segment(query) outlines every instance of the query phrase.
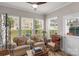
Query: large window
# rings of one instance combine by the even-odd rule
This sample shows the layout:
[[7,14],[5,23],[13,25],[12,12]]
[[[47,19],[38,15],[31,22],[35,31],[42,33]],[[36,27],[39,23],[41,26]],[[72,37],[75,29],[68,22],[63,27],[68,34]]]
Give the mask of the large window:
[[[31,18],[21,17],[21,18],[14,16],[8,16],[7,25],[8,23],[8,33],[11,34],[7,36],[9,36],[9,39],[11,35],[11,39],[15,38],[16,37],[20,34],[23,36],[25,36],[29,34],[32,35],[33,33],[33,25],[34,25],[35,33],[42,36],[43,34],[43,20],[37,19],[36,18],[34,24],[33,23],[33,19]],[[20,31],[19,32],[19,30],[20,30]],[[20,33],[20,32],[21,32],[22,33]]]
[[22,19],[21,17],[21,31],[23,36],[28,35],[28,34],[32,35],[32,18],[27,18],[23,17]]
[[12,31],[11,32],[10,35],[11,33],[11,39],[12,39],[18,36],[19,34],[19,30],[18,32],[19,28],[19,17],[15,16],[8,16],[8,18],[7,23],[9,27],[9,31],[8,32]]
[[54,20],[50,20],[50,35],[57,33],[58,33],[58,25],[56,21]]
[[5,27],[6,21],[5,23],[6,19],[6,15],[4,14],[0,14],[0,48],[3,48],[3,45],[6,44],[6,25]]
[[66,34],[69,35],[79,36],[79,18],[74,17],[72,18],[66,19],[66,26],[67,30],[66,28]]
[[35,22],[34,28],[35,26],[35,33],[41,36],[43,35],[43,20],[37,19],[36,18],[34,24]]
[[54,33],[58,33],[58,28],[57,17],[53,17],[55,18],[48,19],[47,24],[48,24],[47,27],[48,37],[51,37],[49,36],[56,34]]

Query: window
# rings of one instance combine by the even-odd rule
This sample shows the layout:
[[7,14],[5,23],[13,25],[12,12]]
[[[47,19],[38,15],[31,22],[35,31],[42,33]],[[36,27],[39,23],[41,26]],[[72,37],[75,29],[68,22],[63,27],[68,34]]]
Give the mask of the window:
[[5,42],[6,40],[6,36],[5,38],[6,33],[5,20],[5,14],[0,14],[0,48],[3,48],[3,45],[7,43]]
[[47,24],[48,24],[47,27],[48,37],[49,37],[54,34],[57,33],[58,33],[58,25],[56,19],[57,21],[57,17],[52,17],[54,18],[48,19]]
[[79,36],[79,18],[74,17],[72,18],[67,19],[66,23],[67,22],[66,24],[67,28],[66,30],[67,30],[66,34],[69,35]]
[[41,36],[43,36],[43,20],[37,19],[33,20],[36,22],[34,22],[35,24],[34,25],[35,29],[35,33]]
[[32,18],[27,18],[23,17],[21,20],[21,31],[23,36],[26,36],[24,35],[28,34],[32,35]]
[[[7,21],[9,26],[9,30],[11,30],[11,39],[12,39],[18,36],[19,35],[19,31],[18,31],[19,30],[19,17],[16,16],[8,16],[8,19]],[[10,28],[10,27],[12,27]],[[10,24],[11,23],[11,24]],[[10,31],[9,32],[10,32]]]

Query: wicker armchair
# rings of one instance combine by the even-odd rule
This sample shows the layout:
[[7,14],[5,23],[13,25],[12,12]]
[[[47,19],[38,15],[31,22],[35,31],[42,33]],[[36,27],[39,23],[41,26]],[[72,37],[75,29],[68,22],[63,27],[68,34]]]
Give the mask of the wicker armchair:
[[17,46],[17,47],[12,48],[10,52],[11,52],[10,55],[13,56],[20,56],[27,55],[26,50],[29,49],[29,45],[27,45],[27,40],[29,40],[25,37],[17,37],[13,39],[13,42],[15,42]]

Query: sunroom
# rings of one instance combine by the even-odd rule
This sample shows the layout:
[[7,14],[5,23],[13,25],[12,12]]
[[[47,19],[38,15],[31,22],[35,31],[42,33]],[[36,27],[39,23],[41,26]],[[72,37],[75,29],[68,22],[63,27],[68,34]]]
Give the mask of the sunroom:
[[66,56],[79,55],[79,44],[78,46],[79,38],[79,3],[77,2],[0,2],[0,54],[1,56],[5,56],[9,55],[10,56]]

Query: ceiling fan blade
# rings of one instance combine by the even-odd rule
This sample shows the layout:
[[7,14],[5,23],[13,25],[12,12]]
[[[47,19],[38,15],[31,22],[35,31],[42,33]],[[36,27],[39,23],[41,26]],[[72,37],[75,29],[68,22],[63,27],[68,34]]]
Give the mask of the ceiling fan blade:
[[44,4],[48,2],[46,2],[28,2],[26,3],[35,4],[39,5]]
[[37,5],[45,4],[47,2],[38,2]]

